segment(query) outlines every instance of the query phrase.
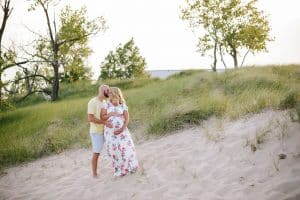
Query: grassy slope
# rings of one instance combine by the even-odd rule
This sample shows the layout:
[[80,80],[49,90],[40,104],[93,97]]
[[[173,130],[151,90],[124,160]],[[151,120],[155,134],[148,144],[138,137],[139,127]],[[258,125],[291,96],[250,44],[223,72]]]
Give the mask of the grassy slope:
[[[139,130],[139,134],[151,135],[156,134],[160,135],[175,130],[183,128],[185,124],[198,124],[212,115],[234,118],[250,113],[256,113],[265,108],[280,109],[298,107],[299,114],[300,90],[300,66],[277,66],[260,68],[245,68],[237,70],[231,70],[225,73],[217,74],[205,71],[188,71],[172,76],[166,80],[150,79],[131,81],[112,81],[107,84],[122,87],[130,110],[130,127],[135,134]],[[86,120],[86,105],[89,99],[97,93],[97,85],[90,85],[87,81],[70,85],[62,85],[60,96],[62,100],[54,103],[44,102],[40,103],[38,98],[32,98],[20,105],[18,109],[5,113],[0,114],[1,129],[0,134],[0,167],[12,165],[37,158],[55,152],[57,153],[74,146],[85,147],[89,145],[88,124]]]

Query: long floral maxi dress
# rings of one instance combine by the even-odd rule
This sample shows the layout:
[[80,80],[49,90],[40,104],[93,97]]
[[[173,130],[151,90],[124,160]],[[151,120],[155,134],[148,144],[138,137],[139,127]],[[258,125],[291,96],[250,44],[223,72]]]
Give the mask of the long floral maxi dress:
[[[123,176],[129,173],[132,173],[136,171],[138,167],[138,162],[134,145],[130,132],[127,127],[122,133],[114,136],[114,131],[120,129],[123,125],[125,121],[124,116],[112,116],[107,120],[112,124],[112,128],[105,127],[104,133],[108,155],[112,159],[112,163],[114,170],[114,176]],[[117,106],[115,106],[108,101],[105,106],[107,113],[116,112],[121,115],[125,110],[129,110],[125,104],[121,104]]]

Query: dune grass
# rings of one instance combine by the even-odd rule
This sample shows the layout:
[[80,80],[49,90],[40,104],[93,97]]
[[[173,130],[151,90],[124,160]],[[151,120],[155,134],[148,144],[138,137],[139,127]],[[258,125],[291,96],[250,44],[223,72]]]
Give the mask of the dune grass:
[[[196,125],[213,115],[220,117],[228,117],[234,119],[249,113],[257,113],[265,109],[280,109],[295,108],[300,116],[300,66],[287,66],[250,67],[219,73],[204,71],[185,71],[174,75],[165,80],[153,79],[127,80],[119,81],[113,80],[106,83],[112,86],[119,86],[123,91],[130,111],[130,129],[137,135],[136,129],[142,127],[140,134],[149,135],[163,135],[183,128],[187,125]],[[90,145],[88,130],[88,124],[86,120],[86,106],[89,99],[96,95],[98,84],[93,85],[89,82],[84,81],[73,84],[61,84],[60,101],[52,103],[43,102],[37,97],[30,97],[36,100],[27,99],[27,102],[17,105],[17,109],[8,112],[0,113],[1,128],[0,133],[0,167],[5,167],[31,160],[53,153],[58,153],[73,146],[86,147]]]

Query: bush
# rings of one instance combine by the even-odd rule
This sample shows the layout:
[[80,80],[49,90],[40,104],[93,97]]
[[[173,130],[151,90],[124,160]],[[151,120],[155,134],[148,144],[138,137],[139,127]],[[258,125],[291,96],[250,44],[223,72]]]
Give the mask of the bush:
[[160,135],[163,134],[173,131],[182,129],[186,125],[198,125],[202,123],[202,121],[207,119],[214,113],[212,109],[207,109],[209,110],[195,110],[183,113],[177,113],[172,116],[168,116],[158,119],[149,125],[147,131],[148,134]]
[[281,109],[294,108],[297,103],[297,96],[296,92],[293,91],[291,92],[286,93],[282,100],[280,102],[279,106]]

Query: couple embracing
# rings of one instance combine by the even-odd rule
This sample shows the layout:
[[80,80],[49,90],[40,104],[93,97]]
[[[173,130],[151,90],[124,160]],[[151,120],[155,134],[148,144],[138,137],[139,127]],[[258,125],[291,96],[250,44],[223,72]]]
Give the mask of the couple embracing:
[[88,120],[90,123],[90,133],[93,151],[92,162],[92,168],[93,176],[97,177],[97,169],[98,159],[102,149],[106,144],[107,153],[111,160],[114,171],[114,176],[123,176],[129,173],[134,173],[138,168],[138,161],[136,155],[134,144],[127,126],[129,121],[129,115],[125,100],[120,89],[116,87],[110,87],[106,85],[101,85],[98,91],[98,95],[90,100],[88,104]]

